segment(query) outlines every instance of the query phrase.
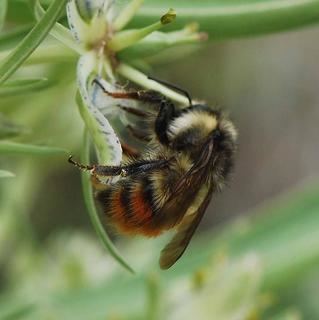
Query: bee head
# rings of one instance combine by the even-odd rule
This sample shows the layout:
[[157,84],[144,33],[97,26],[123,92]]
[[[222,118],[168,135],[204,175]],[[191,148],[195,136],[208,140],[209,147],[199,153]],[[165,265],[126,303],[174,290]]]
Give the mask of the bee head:
[[237,136],[237,132],[232,122],[219,111],[210,109],[207,105],[195,105],[183,110],[171,123],[168,129],[168,135],[170,142],[170,146],[177,151],[187,153],[194,161],[198,158],[205,145],[212,143],[213,145],[213,155],[232,152],[235,148]]

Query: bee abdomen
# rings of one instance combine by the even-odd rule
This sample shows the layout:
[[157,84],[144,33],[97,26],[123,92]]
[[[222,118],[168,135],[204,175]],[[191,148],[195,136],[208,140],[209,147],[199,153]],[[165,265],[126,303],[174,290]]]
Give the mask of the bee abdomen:
[[97,197],[101,204],[109,222],[117,227],[122,233],[133,234],[142,234],[148,236],[155,236],[161,233],[162,230],[154,223],[155,221],[156,213],[159,209],[156,203],[156,191],[148,176],[144,175],[134,179],[126,179],[117,183],[106,190],[102,191],[97,194]]

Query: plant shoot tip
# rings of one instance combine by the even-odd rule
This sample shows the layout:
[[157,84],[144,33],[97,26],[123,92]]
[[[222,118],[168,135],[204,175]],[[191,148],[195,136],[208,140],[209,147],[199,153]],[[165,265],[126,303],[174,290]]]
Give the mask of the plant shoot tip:
[[163,25],[168,24],[174,21],[176,17],[176,13],[174,9],[171,8],[166,14],[162,16],[160,20]]

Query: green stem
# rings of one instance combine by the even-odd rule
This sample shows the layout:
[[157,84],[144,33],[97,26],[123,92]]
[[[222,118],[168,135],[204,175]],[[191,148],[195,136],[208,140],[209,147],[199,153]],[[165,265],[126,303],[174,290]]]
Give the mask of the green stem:
[[129,80],[138,84],[146,89],[155,90],[161,93],[169,98],[178,102],[184,105],[188,105],[189,103],[187,98],[164,86],[152,80],[148,79],[146,75],[130,66],[123,63],[121,63],[118,67],[116,71],[121,75],[123,76]]
[[150,320],[154,320],[158,319],[159,314],[160,300],[160,282],[156,274],[151,274],[147,277],[146,281],[147,289],[147,298],[146,315],[146,319]]
[[174,21],[176,17],[176,14],[174,10],[170,9],[166,14],[161,17],[160,21],[159,21],[148,26],[140,29],[127,30],[116,33],[109,43],[108,42],[108,47],[112,50],[116,52],[128,47],[136,43],[140,40],[144,38],[148,35],[155,31],[160,29],[164,26]]
[[[100,238],[103,244],[109,252],[112,257],[123,267],[130,272],[134,274],[134,271],[128,263],[124,259],[117,250],[108,236],[105,231],[100,221],[98,214],[96,210],[93,196],[93,192],[89,173],[82,171],[82,184],[85,204],[86,204],[91,221],[94,228],[96,232]],[[83,146],[81,156],[81,163],[89,163],[89,140],[88,133],[89,132],[85,131],[83,142]]]

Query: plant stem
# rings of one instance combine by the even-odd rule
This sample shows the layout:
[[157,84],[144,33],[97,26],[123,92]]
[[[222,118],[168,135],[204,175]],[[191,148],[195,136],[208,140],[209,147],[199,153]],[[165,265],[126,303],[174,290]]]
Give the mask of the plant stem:
[[[131,267],[124,259],[117,250],[108,236],[105,231],[102,225],[94,204],[93,192],[89,173],[82,171],[82,183],[84,198],[92,224],[96,232],[100,238],[103,244],[109,252],[112,257],[123,267],[131,273],[135,273]],[[89,140],[88,133],[89,132],[85,131],[83,141],[83,146],[81,156],[81,163],[89,163]]]
[[161,93],[169,98],[178,102],[184,105],[188,105],[189,103],[187,98],[164,86],[152,80],[148,79],[146,75],[130,66],[123,63],[122,63],[118,66],[117,71],[118,73],[133,82],[134,82],[147,89],[154,90],[155,90]]

